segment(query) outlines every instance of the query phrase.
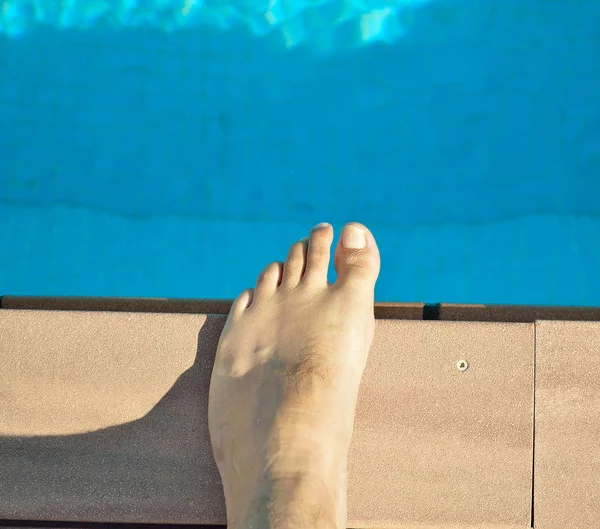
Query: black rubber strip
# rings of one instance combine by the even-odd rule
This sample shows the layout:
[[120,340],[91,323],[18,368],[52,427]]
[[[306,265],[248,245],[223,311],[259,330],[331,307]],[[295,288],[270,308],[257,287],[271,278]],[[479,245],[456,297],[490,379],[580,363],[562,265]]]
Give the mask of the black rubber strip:
[[423,320],[440,320],[441,306],[440,302],[435,304],[425,304],[423,310]]

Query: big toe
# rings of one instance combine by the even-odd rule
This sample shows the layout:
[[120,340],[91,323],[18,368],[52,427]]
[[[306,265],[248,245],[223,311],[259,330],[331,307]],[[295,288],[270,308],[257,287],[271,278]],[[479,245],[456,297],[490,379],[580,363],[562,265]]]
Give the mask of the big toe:
[[364,225],[354,222],[345,225],[335,251],[334,262],[338,277],[336,284],[351,284],[373,288],[378,277],[380,268],[380,256],[376,242],[371,232]]

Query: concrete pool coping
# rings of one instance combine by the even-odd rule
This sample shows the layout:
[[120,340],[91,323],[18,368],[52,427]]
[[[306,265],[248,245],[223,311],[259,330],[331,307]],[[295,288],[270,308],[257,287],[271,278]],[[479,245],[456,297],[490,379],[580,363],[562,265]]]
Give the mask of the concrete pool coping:
[[[404,529],[491,527],[587,528],[600,526],[600,456],[597,446],[600,428],[600,308],[500,306],[408,303],[376,303],[376,336],[362,384],[349,463],[349,526]],[[0,299],[0,360],[3,366],[0,413],[0,526],[94,527],[103,524],[224,524],[224,507],[219,477],[213,462],[205,418],[208,386],[216,344],[232,300],[189,300],[5,296]]]

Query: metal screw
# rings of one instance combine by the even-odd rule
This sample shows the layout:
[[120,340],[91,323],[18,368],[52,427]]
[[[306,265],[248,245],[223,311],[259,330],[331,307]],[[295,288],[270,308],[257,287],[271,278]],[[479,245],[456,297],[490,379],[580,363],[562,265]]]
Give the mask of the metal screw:
[[457,368],[461,371],[465,371],[468,367],[468,363],[467,361],[463,359],[464,360],[459,360],[457,363]]

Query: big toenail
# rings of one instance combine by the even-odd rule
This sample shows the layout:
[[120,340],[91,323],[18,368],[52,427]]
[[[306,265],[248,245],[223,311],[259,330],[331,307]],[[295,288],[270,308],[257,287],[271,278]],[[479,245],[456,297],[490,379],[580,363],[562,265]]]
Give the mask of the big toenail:
[[315,226],[314,226],[313,230],[316,229],[329,226],[330,224],[326,222],[321,222],[323,223],[320,223]]
[[366,243],[366,239],[365,234],[363,230],[353,225],[348,225],[344,227],[342,235],[342,244],[345,248],[350,249],[361,249],[365,247]]

